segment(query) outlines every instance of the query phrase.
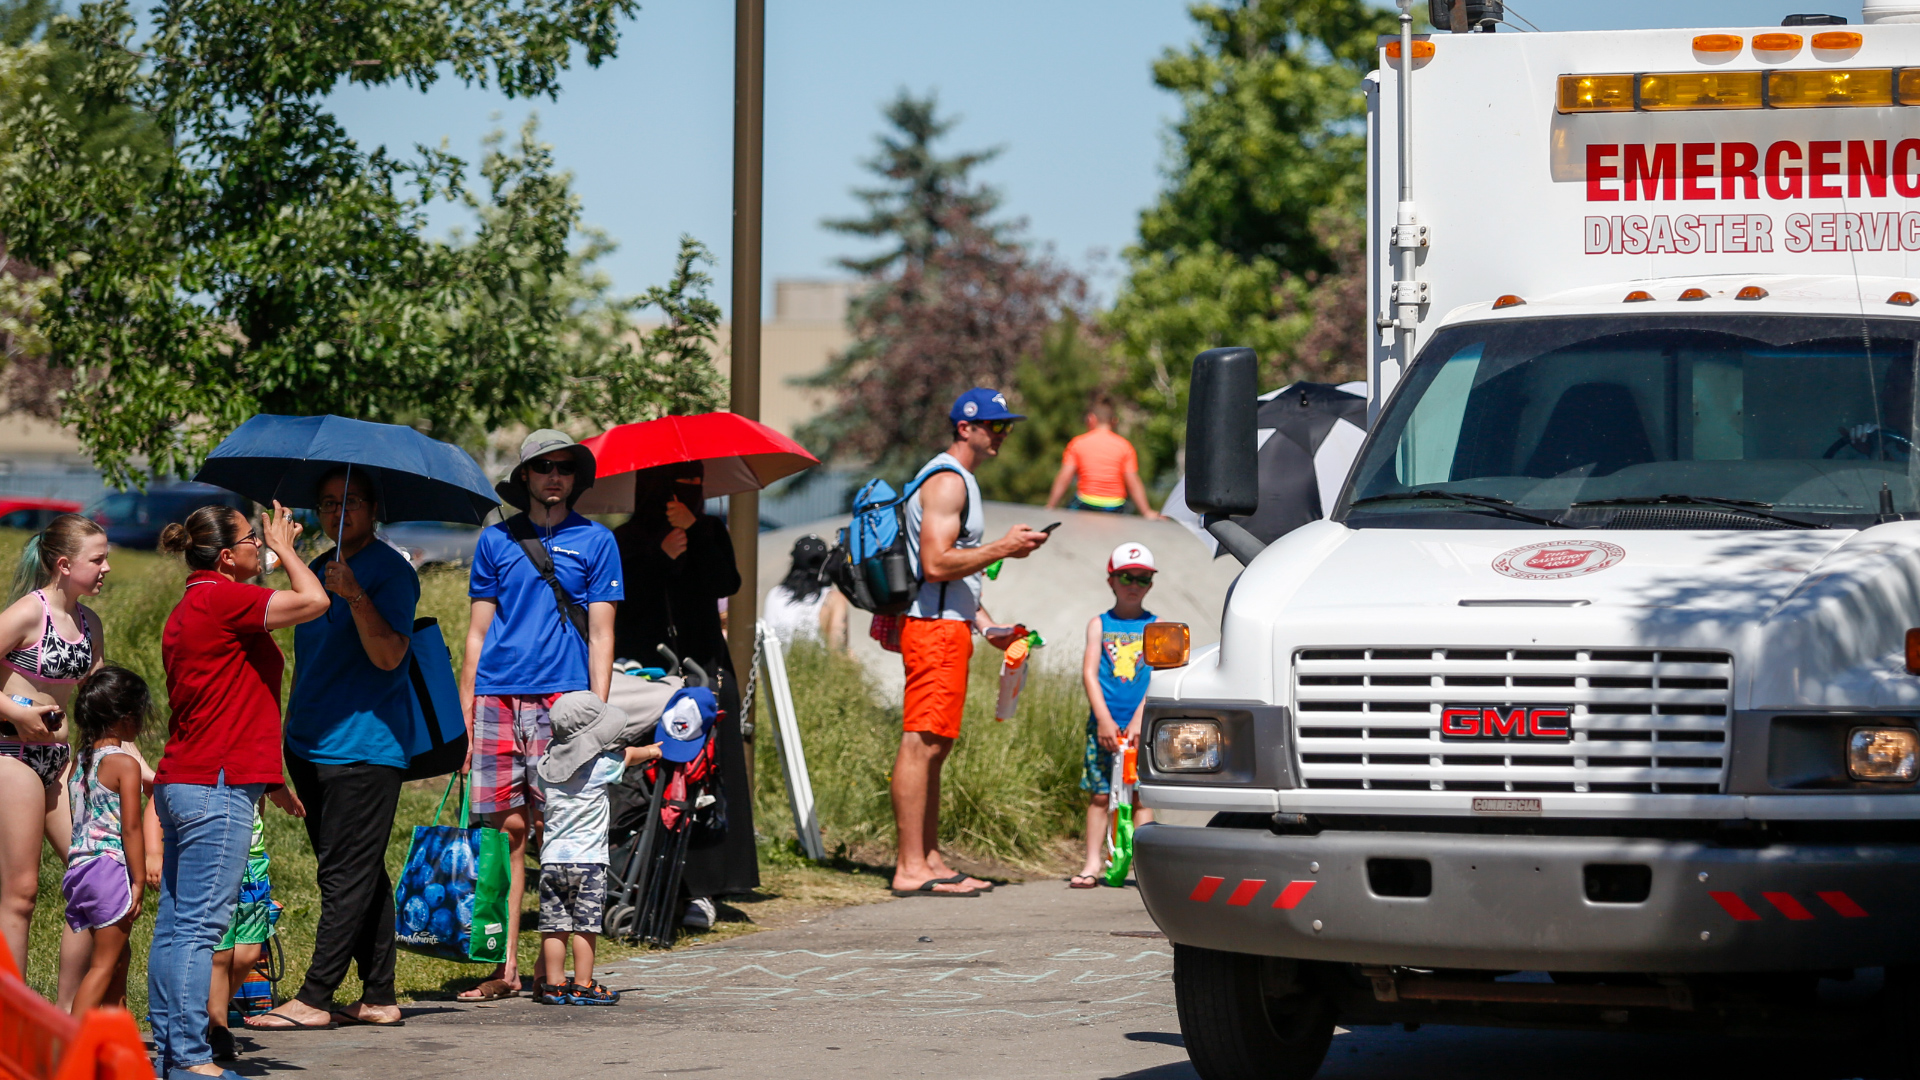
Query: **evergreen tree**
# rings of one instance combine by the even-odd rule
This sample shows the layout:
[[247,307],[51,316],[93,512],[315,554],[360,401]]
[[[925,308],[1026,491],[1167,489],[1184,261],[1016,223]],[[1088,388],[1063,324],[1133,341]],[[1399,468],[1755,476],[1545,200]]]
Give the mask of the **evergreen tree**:
[[1397,16],[1361,0],[1229,0],[1190,5],[1201,39],[1183,51],[1169,50],[1154,66],[1155,82],[1181,97],[1183,114],[1175,125],[1167,189],[1141,217],[1140,242],[1126,252],[1130,275],[1106,323],[1126,367],[1122,391],[1146,410],[1147,423],[1136,439],[1147,478],[1173,467],[1184,432],[1187,375],[1194,355],[1211,347],[1246,344],[1260,351],[1272,385],[1304,378],[1330,382],[1363,376],[1367,325],[1362,268],[1365,138],[1360,80],[1375,64],[1377,35],[1397,31]]
[[1054,320],[1085,305],[1086,289],[1081,277],[1024,247],[1014,226],[988,219],[999,204],[998,192],[972,180],[971,171],[994,154],[990,150],[941,157],[934,145],[956,122],[939,117],[936,100],[903,93],[883,111],[893,130],[879,136],[881,152],[865,164],[885,183],[854,192],[870,211],[864,218],[826,221],[829,229],[886,243],[881,254],[841,260],[865,279],[848,315],[855,342],[808,384],[832,389],[835,406],[801,428],[800,439],[822,455],[869,464],[894,481],[905,481],[929,454],[952,438],[947,412],[957,394],[974,385],[1010,389],[1019,363],[1041,354]]

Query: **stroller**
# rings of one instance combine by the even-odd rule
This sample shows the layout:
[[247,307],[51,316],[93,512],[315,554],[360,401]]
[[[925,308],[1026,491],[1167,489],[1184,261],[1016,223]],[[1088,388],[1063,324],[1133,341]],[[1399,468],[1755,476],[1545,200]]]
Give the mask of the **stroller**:
[[[659,759],[610,787],[610,844],[608,900],[602,928],[605,936],[632,943],[671,947],[680,916],[680,892],[689,844],[696,829],[725,825],[714,739],[709,739],[697,757],[683,764]],[[659,647],[669,664],[684,675],[687,686],[707,686],[708,678],[696,662],[678,660],[666,646]]]

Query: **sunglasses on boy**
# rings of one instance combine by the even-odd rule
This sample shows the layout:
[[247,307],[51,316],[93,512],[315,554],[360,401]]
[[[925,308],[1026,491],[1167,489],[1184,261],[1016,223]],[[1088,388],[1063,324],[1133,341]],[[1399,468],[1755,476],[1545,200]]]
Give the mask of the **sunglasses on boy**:
[[548,475],[556,472],[564,476],[573,476],[576,472],[576,464],[570,460],[535,459],[527,463],[527,467],[531,473],[542,475]]
[[1150,572],[1142,574],[1125,571],[1118,571],[1115,575],[1119,583],[1132,586],[1152,586],[1154,579],[1154,574]]
[[974,426],[983,428],[995,435],[1004,435],[1011,431],[1015,421],[1011,420],[992,420],[990,421],[967,421]]

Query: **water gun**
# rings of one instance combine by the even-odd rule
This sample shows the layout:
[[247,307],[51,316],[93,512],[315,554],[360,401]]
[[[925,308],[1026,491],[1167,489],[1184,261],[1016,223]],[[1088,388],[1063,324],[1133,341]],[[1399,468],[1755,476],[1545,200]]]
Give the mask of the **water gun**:
[[1133,823],[1134,797],[1137,784],[1137,743],[1132,731],[1123,731],[1113,759],[1113,771],[1110,789],[1111,826],[1108,841],[1108,861],[1103,878],[1104,884],[1113,887],[1123,887],[1131,866],[1133,854]]
[[1000,672],[1000,688],[995,714],[996,722],[1014,718],[1019,695],[1024,686],[1027,675],[1026,664],[1035,649],[1045,644],[1038,631],[1030,631],[1017,623],[1015,629],[1019,636],[1006,648]]

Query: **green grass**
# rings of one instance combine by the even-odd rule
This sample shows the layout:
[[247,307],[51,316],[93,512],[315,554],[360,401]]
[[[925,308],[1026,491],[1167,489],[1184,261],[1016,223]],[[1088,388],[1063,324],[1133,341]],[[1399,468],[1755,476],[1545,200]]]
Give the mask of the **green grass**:
[[[1014,721],[994,721],[1000,652],[982,646],[974,654],[963,730],[943,771],[941,833],[942,848],[1032,869],[1050,866],[1056,840],[1079,832],[1087,796],[1080,790],[1087,705],[1078,677],[1068,672],[1038,668],[1030,673]],[[811,783],[828,851],[874,854],[890,852],[894,836],[888,783],[900,740],[900,706],[883,702],[859,662],[802,642],[786,658]],[[770,704],[763,693],[757,702],[755,808],[760,832],[766,835],[794,835]]]
[[[792,829],[772,721],[762,694],[757,744],[755,808],[761,836],[763,887],[740,905],[758,922],[792,909],[882,899],[884,881],[858,862],[888,862],[894,833],[887,785],[899,738],[899,704],[884,704],[858,662],[803,646],[787,659],[828,850],[840,853],[828,866],[810,866],[791,855]],[[1042,867],[1060,837],[1077,834],[1085,797],[1078,789],[1086,707],[1077,677],[1038,669],[1030,676],[1016,721],[993,722],[999,652],[983,648],[974,662],[965,728],[944,774],[942,842],[949,850],[1025,867]],[[165,681],[160,661],[160,630],[183,589],[184,571],[177,560],[146,553],[115,551],[108,587],[93,605],[105,624],[107,658],[146,677],[164,711]],[[287,968],[278,988],[283,997],[298,991],[310,958],[319,905],[314,859],[301,823],[270,806],[264,812],[275,896],[285,907],[278,930]],[[28,983],[50,998],[55,990],[63,865],[45,850],[27,964]],[[456,667],[462,660],[468,612],[464,569],[423,574],[420,614],[438,618]],[[402,953],[396,980],[402,999],[442,997],[477,981],[487,969]],[[425,782],[403,790],[387,857],[390,874],[398,878],[415,825],[428,824],[445,782]],[[134,936],[128,1003],[139,1017],[145,1010],[145,963],[154,902],[150,897]],[[0,567],[10,567],[27,535],[0,529]],[[166,732],[163,719],[140,741],[149,761],[157,762]],[[531,972],[538,935],[528,932],[520,943],[522,969]],[[354,1001],[360,985],[351,975],[336,1000]],[[611,958],[639,951],[602,942],[601,956]],[[737,922],[716,928],[716,939],[745,928]],[[292,655],[291,630],[278,634],[284,653]]]

